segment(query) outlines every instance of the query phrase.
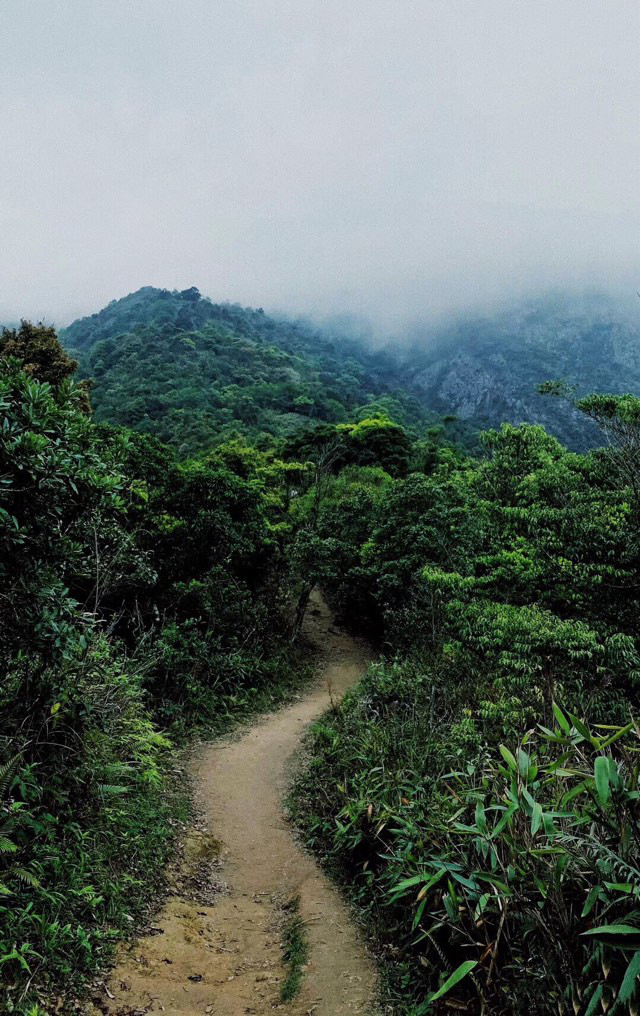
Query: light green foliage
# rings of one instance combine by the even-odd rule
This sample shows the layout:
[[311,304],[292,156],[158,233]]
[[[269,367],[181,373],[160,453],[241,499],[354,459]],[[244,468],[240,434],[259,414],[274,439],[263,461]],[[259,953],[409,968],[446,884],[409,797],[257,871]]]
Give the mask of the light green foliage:
[[410,454],[410,441],[404,428],[386,416],[365,417],[357,423],[337,424],[337,436],[344,438],[344,450],[343,455],[346,461],[363,466],[376,465],[393,475],[402,475],[406,473]]

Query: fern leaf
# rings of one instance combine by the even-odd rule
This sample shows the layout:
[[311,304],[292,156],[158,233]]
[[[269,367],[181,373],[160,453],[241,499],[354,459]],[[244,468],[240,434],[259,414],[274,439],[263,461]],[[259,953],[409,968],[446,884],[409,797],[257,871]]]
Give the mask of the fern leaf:
[[41,888],[41,881],[31,872],[27,869],[23,868],[16,868],[13,873],[22,883],[29,885],[33,888]]

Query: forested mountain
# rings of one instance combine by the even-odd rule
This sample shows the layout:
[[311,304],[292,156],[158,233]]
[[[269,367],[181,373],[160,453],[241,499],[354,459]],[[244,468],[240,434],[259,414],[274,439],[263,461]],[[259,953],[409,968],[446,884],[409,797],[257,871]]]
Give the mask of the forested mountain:
[[404,374],[393,354],[369,349],[356,341],[320,332],[309,325],[273,319],[260,311],[227,304],[215,304],[192,289],[177,293],[148,287],[110,304],[96,315],[76,321],[61,333],[61,340],[79,360],[81,376],[91,377],[95,383],[91,397],[96,419],[124,425],[156,436],[177,448],[182,455],[203,451],[238,431],[267,444],[276,435],[285,436],[312,422],[343,422],[357,407],[379,400],[400,422],[419,423],[427,418],[416,400],[404,391]]
[[376,401],[403,424],[419,426],[446,414],[457,416],[461,436],[502,423],[540,423],[570,447],[584,449],[600,440],[595,426],[568,404],[540,398],[536,386],[556,377],[577,385],[583,394],[596,390],[617,393],[640,390],[640,303],[624,308],[607,297],[550,296],[488,316],[459,318],[443,327],[418,330],[379,349],[353,337],[299,322],[276,319],[261,311],[212,302],[193,289],[177,292],[146,287],[63,329],[61,340],[80,361],[80,375],[93,378],[92,402],[97,419],[125,425],[168,441],[184,455],[202,451],[237,431],[267,444],[273,435],[286,436],[313,422],[343,422],[359,407]]

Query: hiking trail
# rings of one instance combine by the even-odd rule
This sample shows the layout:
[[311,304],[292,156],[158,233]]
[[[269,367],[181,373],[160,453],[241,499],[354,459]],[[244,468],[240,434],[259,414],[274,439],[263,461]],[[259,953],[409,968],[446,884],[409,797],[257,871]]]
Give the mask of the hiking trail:
[[[332,615],[319,594],[313,594],[304,622],[304,635],[320,649],[321,658],[316,679],[293,704],[263,718],[238,734],[201,746],[192,762],[196,801],[207,828],[194,830],[185,841],[185,856],[193,875],[178,877],[167,900],[148,934],[120,947],[116,964],[95,996],[92,1012],[121,1016],[165,1013],[177,1016],[264,1016],[278,1010],[295,1016],[371,1016],[376,986],[375,966],[363,947],[347,908],[333,885],[299,844],[282,811],[292,757],[299,748],[306,728],[361,677],[368,660],[365,646],[334,626]],[[280,992],[286,975],[281,942],[287,904],[297,897],[310,951],[299,994],[292,1002],[281,1002]]]

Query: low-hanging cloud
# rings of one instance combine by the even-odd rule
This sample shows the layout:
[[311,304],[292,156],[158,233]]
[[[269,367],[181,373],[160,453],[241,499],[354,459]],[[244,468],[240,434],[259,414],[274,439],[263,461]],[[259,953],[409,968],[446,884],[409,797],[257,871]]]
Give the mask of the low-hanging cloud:
[[344,312],[369,317],[383,329],[546,287],[595,285],[627,290],[637,286],[640,227],[639,199],[640,9],[636,0],[535,0],[235,0],[4,0],[0,6],[0,131],[4,143],[0,172],[0,318],[44,317],[62,324],[142,285],[196,286],[213,298],[320,316]]

